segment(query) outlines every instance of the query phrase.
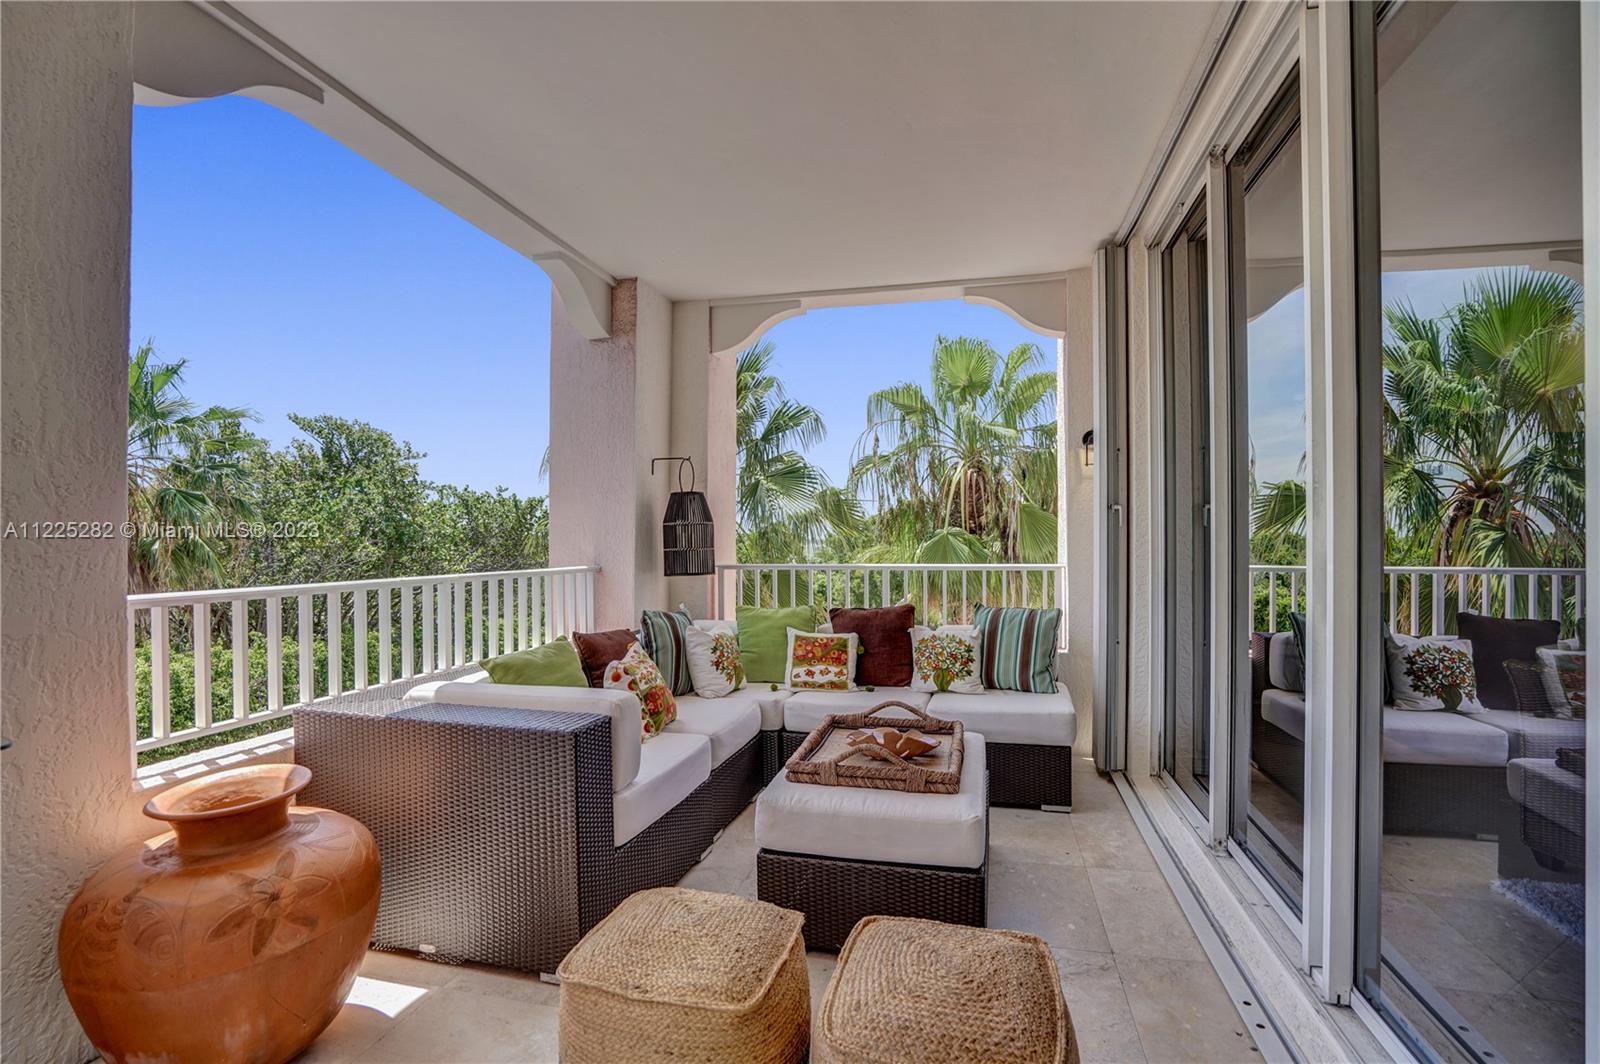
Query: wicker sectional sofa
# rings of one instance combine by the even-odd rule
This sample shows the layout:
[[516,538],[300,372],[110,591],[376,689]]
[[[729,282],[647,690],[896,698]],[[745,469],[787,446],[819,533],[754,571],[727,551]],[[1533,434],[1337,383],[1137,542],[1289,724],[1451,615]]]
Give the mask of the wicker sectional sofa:
[[[1517,867],[1506,844],[1518,838],[1519,805],[1525,805],[1519,773],[1510,767],[1528,759],[1553,759],[1560,748],[1583,746],[1583,721],[1538,717],[1509,708],[1491,708],[1480,713],[1418,712],[1385,706],[1383,722],[1383,790],[1384,830],[1386,834],[1501,839],[1501,870],[1508,873]],[[1302,691],[1286,689],[1280,661],[1288,633],[1254,633],[1251,642],[1252,682],[1252,759],[1262,773],[1303,803],[1304,787],[1306,697]]]
[[773,776],[820,718],[897,698],[986,734],[990,803],[1071,808],[1071,744],[1077,721],[1069,696],[988,691],[978,695],[933,695],[895,688],[830,693],[773,691],[770,684],[752,684],[722,699],[679,696],[677,721],[641,745],[637,701],[627,691],[495,684],[482,671],[413,687],[401,700],[305,707],[295,712],[296,757],[314,773],[304,800],[355,816],[372,830],[383,858],[383,893],[374,945],[537,972],[551,972],[584,933],[633,891],[677,883]]

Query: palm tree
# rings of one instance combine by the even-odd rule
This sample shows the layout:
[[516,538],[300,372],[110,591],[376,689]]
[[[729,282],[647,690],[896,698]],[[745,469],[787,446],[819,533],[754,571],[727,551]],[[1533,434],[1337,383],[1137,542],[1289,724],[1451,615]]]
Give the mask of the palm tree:
[[[1385,308],[1389,339],[1385,346],[1385,507],[1394,544],[1401,552],[1424,555],[1432,564],[1466,566],[1522,566],[1582,564],[1584,519],[1583,330],[1581,285],[1558,274],[1517,270],[1485,274],[1469,285],[1462,302],[1439,319],[1423,319],[1407,304]],[[1256,532],[1301,531],[1305,518],[1305,488],[1298,480],[1266,485],[1252,503]]]
[[826,427],[818,410],[789,398],[780,379],[770,371],[777,351],[771,341],[764,341],[740,353],[736,361],[737,514],[741,533],[741,553],[749,553],[751,560],[777,561],[803,558],[811,546],[832,529],[847,527],[861,518],[860,506],[851,496],[830,487],[824,473],[806,459],[805,452],[825,437]]
[[214,406],[199,411],[179,390],[185,361],[153,363],[153,347],[147,340],[130,356],[128,375],[129,410],[127,444],[128,515],[135,528],[128,547],[130,589],[136,593],[161,589],[187,589],[224,580],[229,551],[222,524],[255,517],[244,461],[265,447],[265,442],[244,430],[242,422],[255,416],[244,408]]
[[916,537],[914,553],[918,561],[969,562],[979,561],[1054,562],[1057,548],[1055,374],[1041,368],[1045,358],[1036,344],[1020,344],[1002,357],[986,340],[940,337],[936,340],[931,369],[931,391],[909,381],[873,393],[868,399],[868,426],[859,443],[850,482],[875,496],[883,525],[902,539]]

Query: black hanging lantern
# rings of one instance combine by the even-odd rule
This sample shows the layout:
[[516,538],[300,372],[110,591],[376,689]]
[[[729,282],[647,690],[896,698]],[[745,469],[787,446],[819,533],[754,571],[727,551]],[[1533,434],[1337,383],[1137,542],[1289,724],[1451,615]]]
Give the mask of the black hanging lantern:
[[[715,570],[712,512],[703,492],[695,490],[695,472],[691,458],[665,457],[652,459],[652,476],[658,461],[678,461],[678,490],[670,494],[663,522],[663,570],[665,576],[699,576],[712,574]],[[684,488],[683,473],[686,465],[690,474],[689,487]]]

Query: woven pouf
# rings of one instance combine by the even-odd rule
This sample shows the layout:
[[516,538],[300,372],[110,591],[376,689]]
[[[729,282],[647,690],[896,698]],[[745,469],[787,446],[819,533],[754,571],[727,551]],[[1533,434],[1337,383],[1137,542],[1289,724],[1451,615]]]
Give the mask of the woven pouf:
[[788,1064],[806,1056],[810,1022],[809,982],[799,913],[737,896],[677,888],[659,888],[632,894],[588,933],[560,964],[560,1055],[565,1064],[673,1061]]
[[1045,942],[1031,935],[908,918],[869,916],[858,922],[839,955],[837,967],[820,1005],[813,1061],[830,1064],[1077,1064],[1079,1050],[1063,997],[1057,966]]

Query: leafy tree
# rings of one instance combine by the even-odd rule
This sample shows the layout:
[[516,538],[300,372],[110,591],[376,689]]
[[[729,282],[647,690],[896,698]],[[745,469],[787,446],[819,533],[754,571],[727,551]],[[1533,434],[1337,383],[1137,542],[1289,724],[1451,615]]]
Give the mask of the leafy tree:
[[741,560],[779,561],[805,558],[810,547],[831,530],[850,527],[862,520],[860,505],[854,498],[829,486],[825,474],[806,459],[804,452],[824,438],[826,431],[821,415],[813,407],[789,399],[781,381],[771,370],[776,351],[769,340],[743,351],[736,360],[736,427],[737,461],[736,506],[740,529],[738,552]]
[[[1528,566],[1582,564],[1584,517],[1583,330],[1581,286],[1558,274],[1520,270],[1486,274],[1468,286],[1462,302],[1438,319],[1423,319],[1404,303],[1386,308],[1384,444],[1385,448],[1385,497],[1392,559],[1458,566]],[[1293,480],[1265,485],[1252,504],[1256,532],[1268,535],[1303,531],[1306,511],[1304,484]]]
[[418,462],[425,456],[389,433],[364,422],[325,415],[310,417],[290,414],[290,420],[309,439],[296,439],[284,450],[259,455],[251,468],[260,512],[287,534],[250,541],[251,580],[261,584],[348,580],[428,574],[425,532],[420,517],[431,488],[420,476]]
[[502,487],[487,492],[446,485],[437,485],[420,513],[431,572],[443,573],[503,571],[547,566],[549,554],[549,514],[545,497],[522,498]]
[[1023,344],[1002,355],[984,340],[940,337],[931,358],[931,390],[909,381],[873,393],[868,400],[868,425],[859,442],[849,484],[867,491],[878,501],[882,548],[927,562],[1053,562],[1057,550],[1055,374],[1043,369],[1045,358],[1036,344]]
[[243,421],[256,419],[247,408],[212,406],[200,411],[180,390],[186,360],[158,364],[152,344],[147,341],[130,354],[128,370],[128,430],[127,437],[128,517],[137,529],[128,544],[129,587],[134,593],[223,584],[232,553],[222,525],[256,517],[248,473],[249,462],[264,451],[266,443],[243,429]]

